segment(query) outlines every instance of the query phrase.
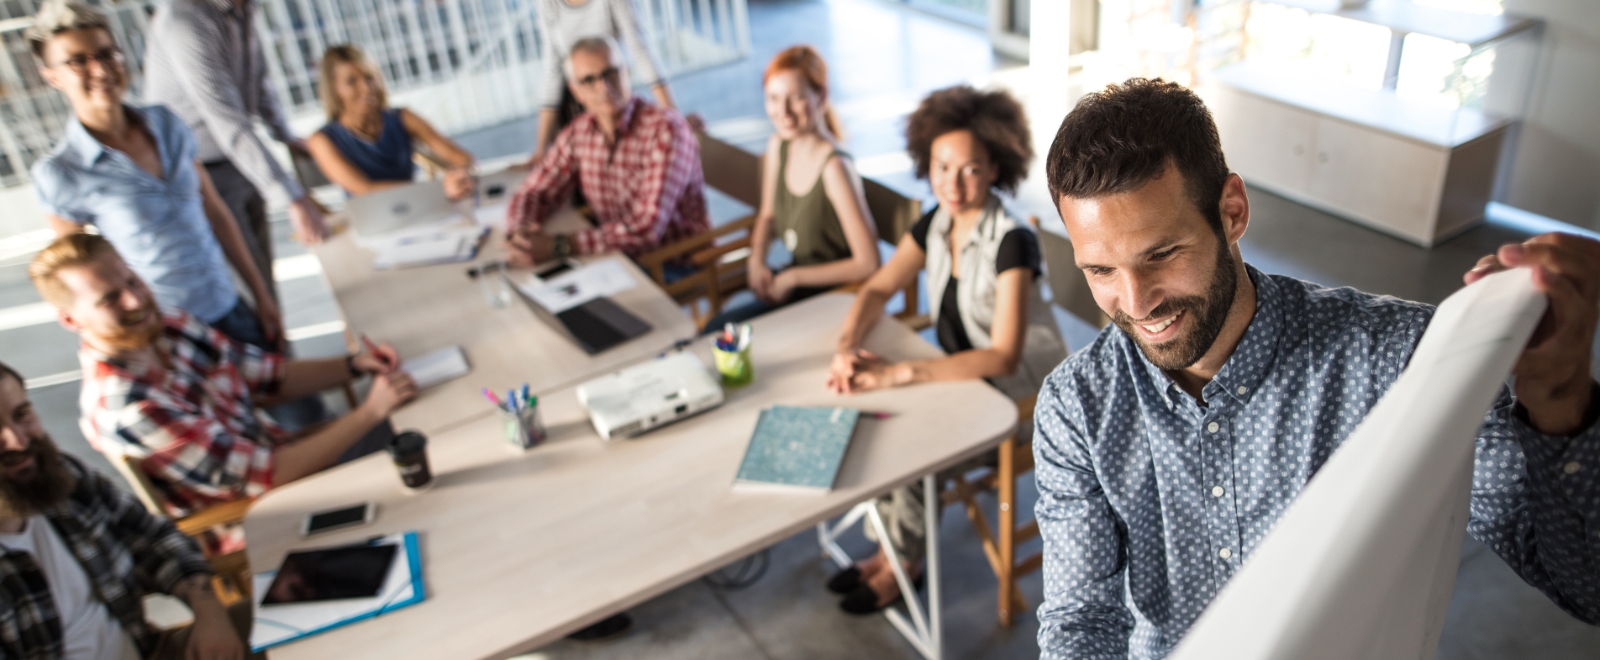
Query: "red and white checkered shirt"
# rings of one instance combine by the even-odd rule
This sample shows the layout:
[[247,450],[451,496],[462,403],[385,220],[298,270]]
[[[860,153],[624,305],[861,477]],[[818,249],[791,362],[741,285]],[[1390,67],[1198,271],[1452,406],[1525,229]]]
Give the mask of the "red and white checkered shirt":
[[169,503],[169,513],[178,517],[212,504],[262,494],[272,486],[273,448],[288,440],[286,431],[258,415],[251,394],[276,392],[284,379],[286,362],[283,357],[231,339],[179,310],[164,310],[165,329],[155,348],[170,358],[171,367],[109,355],[83,345],[79,352],[84,377],[80,400],[82,433],[97,450],[111,457],[138,456],[140,466]]
[[508,203],[507,229],[538,228],[548,216],[569,202],[575,185],[581,185],[586,199],[598,218],[598,226],[573,234],[574,252],[586,255],[617,251],[633,256],[709,230],[697,139],[681,114],[673,110],[660,108],[634,97],[624,109],[617,131],[616,145],[609,145],[592,114],[584,113],[563,129]]

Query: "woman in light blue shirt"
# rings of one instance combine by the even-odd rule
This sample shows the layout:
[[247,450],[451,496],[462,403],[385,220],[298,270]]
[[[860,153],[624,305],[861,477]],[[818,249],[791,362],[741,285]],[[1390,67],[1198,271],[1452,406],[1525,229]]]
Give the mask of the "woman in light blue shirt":
[[[102,13],[78,3],[61,3],[42,13],[26,34],[44,80],[66,96],[76,114],[53,152],[32,166],[34,189],[58,235],[82,231],[92,223],[117,249],[129,266],[147,282],[162,305],[179,308],[239,340],[278,350],[283,339],[282,319],[267,285],[253,261],[229,209],[214,189],[203,166],[195,159],[196,143],[190,130],[173,112],[161,106],[138,108],[123,104],[128,82],[123,56]],[[243,303],[227,270],[231,263],[258,301],[255,311]]]

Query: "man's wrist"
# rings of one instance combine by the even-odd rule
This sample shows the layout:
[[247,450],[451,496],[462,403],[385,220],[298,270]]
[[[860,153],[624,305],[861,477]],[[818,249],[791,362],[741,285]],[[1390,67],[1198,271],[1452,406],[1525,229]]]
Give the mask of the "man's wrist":
[[345,357],[345,365],[351,379],[358,379],[368,374],[356,366],[355,361],[356,355],[352,354]]
[[574,243],[570,234],[555,234],[551,240],[552,254],[557,258],[566,258],[571,256],[575,249]]
[[1572,437],[1594,426],[1600,419],[1600,385],[1589,379],[1582,388],[1574,387],[1571,395],[1538,402],[1533,407],[1520,397],[1517,403],[1523,421],[1535,430],[1545,435],[1561,437]]

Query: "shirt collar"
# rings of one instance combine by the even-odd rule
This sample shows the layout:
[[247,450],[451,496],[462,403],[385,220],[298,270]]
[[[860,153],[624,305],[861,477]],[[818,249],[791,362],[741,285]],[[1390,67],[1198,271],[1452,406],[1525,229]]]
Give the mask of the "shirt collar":
[[107,150],[102,143],[91,135],[78,119],[74,116],[69,122],[64,132],[63,140],[69,147],[81,160],[82,166],[86,169],[92,168],[102,156],[106,155]]
[[[1273,366],[1283,329],[1282,292],[1276,283],[1249,264],[1244,265],[1254,286],[1257,307],[1246,332],[1220,371],[1202,390],[1202,395],[1208,402],[1223,394],[1240,402],[1247,401]],[[1129,341],[1152,382],[1161,387],[1168,406],[1173,409],[1186,393],[1162,370],[1148,360],[1130,336]],[[1244,365],[1260,365],[1253,370]]]

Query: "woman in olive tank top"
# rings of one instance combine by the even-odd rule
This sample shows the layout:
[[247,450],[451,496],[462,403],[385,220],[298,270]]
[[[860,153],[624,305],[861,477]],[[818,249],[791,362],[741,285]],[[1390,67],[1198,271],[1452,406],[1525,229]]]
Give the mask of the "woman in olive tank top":
[[[708,333],[835,287],[865,280],[879,267],[877,238],[862,190],[862,183],[847,154],[838,150],[838,125],[827,103],[826,64],[810,46],[795,46],[779,53],[767,67],[764,85],[766,110],[776,129],[764,156],[761,205],[752,230],[752,252],[749,264],[749,283],[757,301],[727,310],[707,323]],[[774,272],[764,259],[773,240],[780,240],[794,257],[790,264]]]

